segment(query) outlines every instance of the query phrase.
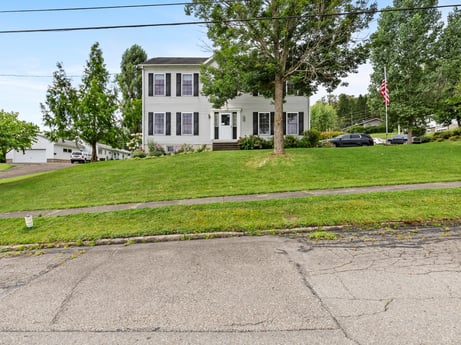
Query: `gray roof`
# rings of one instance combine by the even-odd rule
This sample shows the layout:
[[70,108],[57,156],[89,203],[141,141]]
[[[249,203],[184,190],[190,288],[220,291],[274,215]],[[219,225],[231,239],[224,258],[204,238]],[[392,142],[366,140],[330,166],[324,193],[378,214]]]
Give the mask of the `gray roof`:
[[155,57],[157,58],[152,58],[141,64],[143,65],[200,65],[209,60],[209,57]]

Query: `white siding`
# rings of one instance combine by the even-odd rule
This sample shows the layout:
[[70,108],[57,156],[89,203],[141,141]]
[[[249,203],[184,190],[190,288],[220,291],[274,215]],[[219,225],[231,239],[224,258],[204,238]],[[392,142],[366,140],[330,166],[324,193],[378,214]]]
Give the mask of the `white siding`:
[[11,155],[7,155],[7,159],[12,159],[13,164],[14,163],[45,163],[47,162],[46,155],[46,149],[28,149],[27,151],[26,149],[24,154],[22,151],[10,151]]
[[[253,112],[274,112],[274,106],[272,101],[261,96],[243,95],[229,101],[226,107],[219,109],[213,109],[206,96],[176,96],[176,73],[198,73],[201,66],[151,65],[143,65],[143,147],[147,150],[148,142],[154,142],[165,147],[170,146],[177,150],[182,144],[197,145],[212,145],[215,136],[214,117],[214,112],[236,112],[238,121],[237,128],[237,138],[253,135]],[[159,73],[164,74],[171,73],[171,96],[148,96],[149,84],[149,73]],[[177,135],[176,131],[177,125],[177,113],[199,112],[199,135]],[[299,96],[287,96],[284,105],[284,112],[300,112],[304,113],[303,125],[304,130],[308,130],[310,125],[309,116],[309,101],[307,97]],[[171,113],[170,134],[149,135],[148,129],[149,125],[149,113]],[[201,84],[199,90],[201,91]]]

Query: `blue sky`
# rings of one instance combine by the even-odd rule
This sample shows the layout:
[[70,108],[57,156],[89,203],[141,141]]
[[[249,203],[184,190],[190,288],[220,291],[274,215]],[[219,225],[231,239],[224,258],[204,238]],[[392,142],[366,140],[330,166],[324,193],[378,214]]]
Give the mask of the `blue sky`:
[[[19,112],[20,119],[35,123],[43,128],[40,104],[45,102],[46,91],[52,80],[51,74],[56,70],[56,62],[62,62],[68,76],[77,76],[81,75],[93,43],[99,42],[105,60],[106,66],[110,73],[118,73],[122,53],[134,44],[140,45],[146,52],[149,58],[160,56],[210,56],[211,52],[207,48],[205,27],[196,25],[181,26],[150,27],[144,28],[41,33],[0,34],[0,46],[2,50],[0,57],[0,110]],[[148,24],[195,21],[194,17],[185,16],[183,6],[168,6],[166,7],[147,7],[143,8],[83,11],[17,13],[0,13],[0,30],[46,29],[55,28],[114,25]],[[173,0],[18,0],[0,2],[0,12],[9,10],[132,5],[181,2]],[[359,94],[367,93],[371,69],[370,65],[363,65],[357,74],[352,75],[347,79],[350,87],[337,89],[334,93]],[[313,102],[326,94],[324,90],[311,98]],[[388,0],[381,0],[379,8],[388,5]],[[447,0],[441,0],[439,4],[448,4],[454,2]],[[73,78],[75,86],[80,83],[80,79],[77,77]]]

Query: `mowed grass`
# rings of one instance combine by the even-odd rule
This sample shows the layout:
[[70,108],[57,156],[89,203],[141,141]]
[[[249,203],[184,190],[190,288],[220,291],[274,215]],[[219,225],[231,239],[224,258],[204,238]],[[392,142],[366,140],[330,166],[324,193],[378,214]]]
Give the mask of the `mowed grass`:
[[348,225],[358,227],[372,227],[388,222],[430,222],[437,224],[449,220],[461,219],[461,208],[452,206],[461,204],[461,189],[448,189],[444,190],[413,191],[313,197],[298,199],[276,200],[257,202],[214,204],[187,206],[166,207],[157,209],[143,209],[91,214],[81,214],[63,217],[35,217],[33,229],[26,228],[23,219],[0,219],[0,245],[40,243],[91,241],[108,238],[154,235],[207,233],[211,234],[226,231],[243,232],[256,235],[261,230],[289,229],[312,226],[321,228],[326,225]]
[[[0,181],[0,212],[22,210],[45,209],[186,198],[362,186],[461,180],[461,144],[453,142],[382,147],[287,150],[285,157],[273,157],[270,151],[211,152],[173,156],[147,160],[116,161],[74,166],[60,170],[37,175]],[[449,189],[320,196],[295,199],[237,203],[218,203],[203,205],[169,207],[55,217],[34,217],[34,228],[26,229],[24,219],[0,219],[0,245],[40,243],[92,241],[105,238],[168,234],[213,233],[227,231],[254,233],[264,230],[332,225],[373,226],[388,222],[458,222],[461,218],[461,189]]]
[[418,145],[380,146],[358,148],[302,149],[287,150],[287,156],[273,157],[270,151],[245,151],[209,152],[172,156],[146,160],[110,161],[75,166],[30,177],[0,180],[0,212],[78,207],[99,205],[231,195],[249,194],[362,186],[461,180],[461,142],[449,142]]

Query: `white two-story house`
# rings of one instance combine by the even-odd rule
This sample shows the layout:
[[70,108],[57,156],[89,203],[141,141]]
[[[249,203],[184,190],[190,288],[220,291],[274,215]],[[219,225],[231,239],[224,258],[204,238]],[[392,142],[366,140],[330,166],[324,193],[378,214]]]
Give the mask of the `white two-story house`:
[[[213,59],[198,57],[186,58],[162,57],[149,59],[141,65],[143,81],[143,147],[147,150],[148,143],[153,142],[164,147],[167,152],[175,152],[184,144],[199,147],[205,145],[210,149],[221,143],[237,143],[239,139],[246,136],[255,135],[267,139],[273,136],[274,108],[272,100],[259,96],[244,94],[229,101],[224,107],[217,109],[213,108],[207,97],[201,94],[200,71],[200,65],[213,63]],[[303,131],[310,129],[309,113],[309,97],[292,95],[288,91],[284,105],[284,134],[289,135],[301,135]]]

